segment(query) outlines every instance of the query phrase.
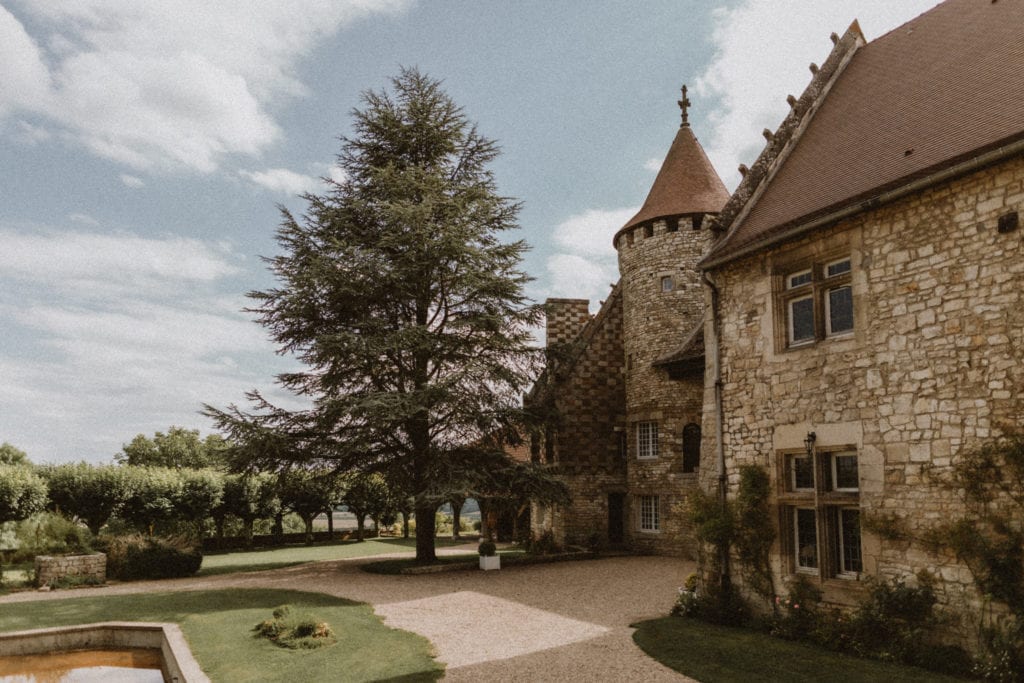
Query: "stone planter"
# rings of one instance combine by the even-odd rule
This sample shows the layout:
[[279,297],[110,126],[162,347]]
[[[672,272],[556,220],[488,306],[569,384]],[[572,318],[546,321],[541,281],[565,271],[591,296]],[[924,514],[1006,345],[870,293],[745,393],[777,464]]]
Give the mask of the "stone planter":
[[500,569],[500,555],[486,556],[479,556],[479,566],[481,570],[496,570]]

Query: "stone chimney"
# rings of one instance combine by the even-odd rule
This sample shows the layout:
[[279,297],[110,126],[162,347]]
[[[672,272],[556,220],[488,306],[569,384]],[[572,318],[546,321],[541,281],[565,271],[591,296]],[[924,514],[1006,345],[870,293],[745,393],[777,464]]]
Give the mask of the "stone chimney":
[[546,345],[549,349],[556,344],[567,344],[573,341],[590,319],[588,299],[549,298],[545,302],[546,324]]

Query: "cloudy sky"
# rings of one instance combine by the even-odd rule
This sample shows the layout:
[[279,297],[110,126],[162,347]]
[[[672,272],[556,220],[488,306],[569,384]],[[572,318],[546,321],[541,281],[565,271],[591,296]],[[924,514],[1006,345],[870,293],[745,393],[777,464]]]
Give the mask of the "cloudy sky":
[[277,0],[76,1],[0,0],[0,439],[24,448],[34,462],[107,461],[135,435],[180,425],[208,432],[211,425],[197,413],[202,403],[243,403],[243,392],[256,386],[284,403],[271,378],[289,366],[245,312],[245,292],[273,284],[259,257],[273,253],[278,204],[302,212],[298,193],[322,189],[362,91],[382,88],[401,66],[414,66],[445,82],[448,92],[505,152],[494,166],[502,193],[523,201],[522,235],[533,247],[524,268],[535,277],[531,295],[589,297],[594,310],[618,276],[609,239],[642,202],[678,126],[678,87],[689,83],[693,128],[730,190],[737,185],[737,164],[751,164],[763,145],[762,128],[775,128],[787,112],[786,94],[800,94],[810,78],[808,63],[825,61],[831,31],[842,33],[855,17],[870,41],[934,5],[936,0],[645,0],[517,0]]

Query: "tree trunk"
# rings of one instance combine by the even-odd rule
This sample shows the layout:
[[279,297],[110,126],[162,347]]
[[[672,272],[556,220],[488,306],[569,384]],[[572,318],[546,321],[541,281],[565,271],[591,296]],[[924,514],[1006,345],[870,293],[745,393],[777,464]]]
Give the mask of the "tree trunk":
[[307,545],[312,544],[313,540],[313,520],[316,515],[306,515],[303,519],[305,526],[305,542]]
[[406,510],[402,510],[401,514],[403,518],[403,538],[407,540],[410,536],[409,528],[410,516],[410,512]]
[[328,536],[329,541],[334,541],[334,531],[333,512],[333,508],[329,508],[326,513],[327,514]]
[[421,564],[430,563],[436,561],[435,539],[436,525],[435,515],[436,509],[433,505],[421,505],[416,506],[415,511],[416,525],[416,561]]
[[481,516],[480,540],[482,541],[491,540],[491,531],[488,517],[489,505],[489,501],[485,499],[477,498]]
[[364,513],[356,513],[357,529],[357,541],[364,541],[364,530],[366,514]]
[[283,534],[283,512],[278,512],[275,516],[272,531],[272,535],[274,538],[274,545],[284,545]]
[[453,524],[452,535],[453,540],[460,540],[461,522],[461,510],[465,503],[465,498],[458,497],[451,500]]
[[253,531],[254,519],[246,517],[243,521],[243,536],[245,540],[245,548],[252,548],[253,544]]

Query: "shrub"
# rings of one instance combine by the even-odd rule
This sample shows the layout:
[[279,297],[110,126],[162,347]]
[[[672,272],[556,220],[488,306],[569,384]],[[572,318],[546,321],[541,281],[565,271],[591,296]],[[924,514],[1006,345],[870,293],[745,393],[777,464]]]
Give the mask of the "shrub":
[[479,544],[478,551],[479,555],[488,557],[496,555],[496,545],[491,541],[484,541]]
[[540,555],[545,555],[558,553],[562,550],[555,541],[553,533],[549,530],[546,530],[538,537],[531,539],[526,550],[530,553]]
[[9,558],[13,562],[18,563],[31,561],[36,555],[88,554],[94,551],[94,538],[87,528],[57,513],[46,512],[35,515],[16,524],[14,531],[14,551]]
[[772,635],[789,640],[809,639],[819,628],[819,606],[822,596],[822,592],[803,576],[797,576],[791,585],[787,597],[775,596],[775,613],[770,622],[770,631]]
[[305,613],[293,611],[290,605],[283,605],[272,611],[273,618],[261,622],[252,627],[257,637],[265,638],[282,647],[290,649],[314,649],[335,643],[336,639],[334,631],[329,624]]
[[104,539],[107,556],[107,574],[122,580],[160,579],[190,576],[197,572],[202,562],[202,552],[181,538],[148,537],[135,534]]

